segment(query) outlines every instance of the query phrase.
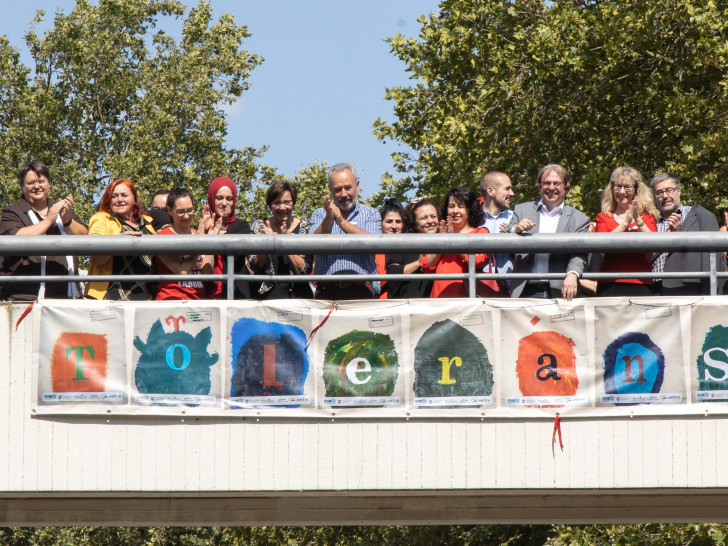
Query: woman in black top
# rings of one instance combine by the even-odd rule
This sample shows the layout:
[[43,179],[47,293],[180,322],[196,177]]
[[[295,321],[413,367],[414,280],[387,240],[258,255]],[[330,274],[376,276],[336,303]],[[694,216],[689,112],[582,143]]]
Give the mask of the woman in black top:
[[[272,214],[264,220],[256,220],[253,224],[252,229],[253,233],[271,235],[307,234],[309,229],[309,223],[305,220],[293,216],[293,210],[296,204],[297,190],[294,184],[286,180],[282,180],[273,183],[269,188],[266,194],[266,203]],[[248,257],[251,270],[257,274],[282,275],[306,275],[311,272],[313,256],[296,254],[282,255],[269,255],[257,254]],[[308,282],[279,282],[275,283],[263,282],[259,285],[251,284],[253,296],[262,299],[312,298],[313,294]]]
[[[431,199],[424,198],[417,201],[410,202],[404,210],[404,233],[440,233],[440,216],[439,209]],[[388,281],[389,297],[402,299],[415,298],[428,298],[432,288],[433,280],[414,281]],[[419,263],[422,255],[413,253],[400,253],[396,254],[387,254],[386,271],[389,274],[412,274],[421,272]]]
[[[247,221],[236,217],[235,210],[237,191],[234,181],[226,177],[217,177],[210,182],[207,194],[207,203],[203,208],[203,215],[197,231],[203,234],[251,234],[250,227]],[[208,297],[212,299],[226,299],[227,285],[225,281],[214,281],[207,284],[208,288]],[[238,280],[235,285],[235,299],[246,299],[250,297],[248,282]],[[235,264],[234,269],[235,273],[248,274],[248,268],[245,255],[235,256]],[[219,274],[227,272],[227,257],[218,254],[215,258],[214,273]]]

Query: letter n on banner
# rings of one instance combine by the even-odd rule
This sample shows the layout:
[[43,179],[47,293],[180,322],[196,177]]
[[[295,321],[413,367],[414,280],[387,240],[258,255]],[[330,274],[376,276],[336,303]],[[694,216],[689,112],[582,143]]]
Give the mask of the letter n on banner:
[[73,306],[66,304],[41,305],[38,338],[39,342],[38,401],[41,413],[43,406],[50,407],[82,405],[87,407],[89,403],[124,404],[126,395],[126,349],[123,307],[104,302],[96,306]]
[[685,402],[687,387],[684,379],[682,351],[685,336],[681,329],[680,306],[669,306],[669,300],[663,299],[658,306],[650,303],[650,299],[634,299],[625,301],[597,303],[595,307],[595,355],[598,363],[597,376],[597,403],[603,406],[625,406],[637,404],[672,404]]

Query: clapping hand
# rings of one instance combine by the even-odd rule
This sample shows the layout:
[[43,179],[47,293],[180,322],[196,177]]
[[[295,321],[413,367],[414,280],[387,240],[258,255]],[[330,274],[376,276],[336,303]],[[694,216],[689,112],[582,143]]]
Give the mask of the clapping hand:
[[332,200],[329,194],[323,196],[323,203],[327,216],[333,217],[333,220],[339,225],[343,219],[343,216],[338,206],[332,201]]

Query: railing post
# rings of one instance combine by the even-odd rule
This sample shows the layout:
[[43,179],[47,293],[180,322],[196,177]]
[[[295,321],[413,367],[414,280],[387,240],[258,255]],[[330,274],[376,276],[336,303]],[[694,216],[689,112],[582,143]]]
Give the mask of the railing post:
[[234,300],[234,288],[235,288],[233,276],[235,272],[235,257],[229,254],[226,258],[226,281],[227,285],[226,294],[226,300]]
[[709,256],[710,282],[710,295],[717,295],[717,289],[718,285],[717,278],[717,257],[715,253],[710,253]]
[[476,275],[475,266],[475,256],[472,254],[468,254],[468,293],[470,298],[474,298],[477,296],[476,289],[476,284],[475,273]]

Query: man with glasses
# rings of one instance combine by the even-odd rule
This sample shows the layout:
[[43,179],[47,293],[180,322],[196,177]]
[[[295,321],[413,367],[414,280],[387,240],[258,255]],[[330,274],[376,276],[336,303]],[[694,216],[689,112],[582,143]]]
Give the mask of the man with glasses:
[[[699,205],[691,206],[682,204],[680,182],[676,176],[668,173],[658,173],[651,181],[651,186],[658,207],[661,213],[657,223],[658,232],[678,231],[682,232],[693,231],[720,231],[715,215]],[[655,256],[652,269],[654,273],[697,271],[706,272],[710,270],[710,252],[666,252]],[[708,278],[702,279],[691,278],[679,279],[661,279],[662,295],[710,295],[710,282]],[[718,271],[724,271],[726,267],[725,256],[721,253],[716,253]]]
[[[588,233],[590,221],[588,217],[574,208],[565,204],[565,197],[571,186],[571,173],[561,165],[550,164],[541,168],[536,178],[541,197],[539,200],[516,205],[509,227],[511,232],[523,235],[553,233]],[[513,273],[555,273],[566,274],[564,279],[553,279],[511,280],[511,297],[554,298],[560,296],[567,300],[571,300],[577,295],[579,278],[583,272],[586,261],[586,254],[560,253],[516,254]]]

